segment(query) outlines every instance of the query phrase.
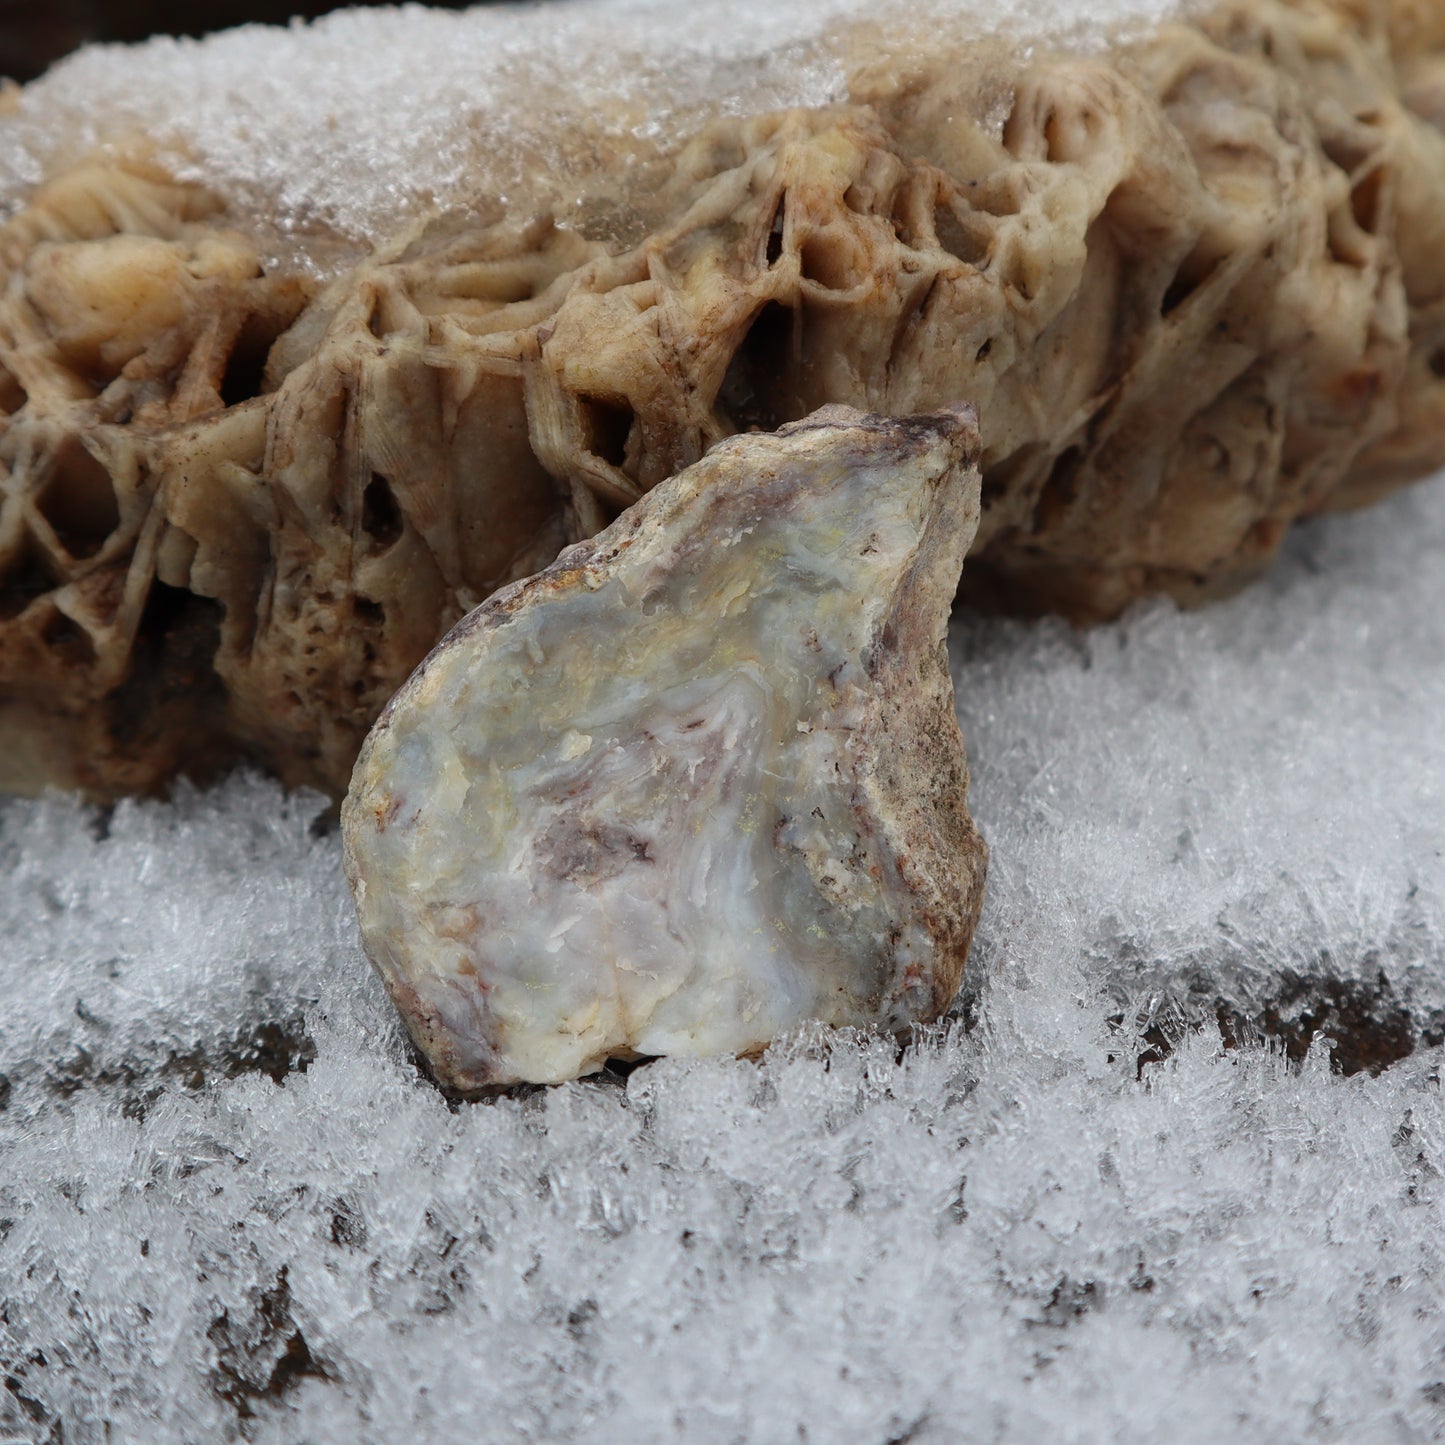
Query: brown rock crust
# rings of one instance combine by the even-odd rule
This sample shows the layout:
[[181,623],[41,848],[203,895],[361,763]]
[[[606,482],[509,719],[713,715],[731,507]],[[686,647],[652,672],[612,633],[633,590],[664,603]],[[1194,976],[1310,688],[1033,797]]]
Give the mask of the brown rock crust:
[[646,165],[608,154],[580,209],[489,200],[435,214],[323,283],[276,263],[226,198],[175,184],[139,152],[113,153],[51,179],[0,232],[0,786],[30,790],[52,781],[112,796],[249,757],[295,782],[341,792],[364,733],[394,689],[447,626],[499,585],[534,571],[733,431],[774,428],[831,401],[902,416],[966,396],[979,407],[984,443],[984,509],[967,584],[986,601],[1102,619],[1149,591],[1193,599],[1229,589],[1267,564],[1294,518],[1369,500],[1445,462],[1445,20],[1425,0],[1238,0],[1103,56],[1037,56],[1006,80],[961,56],[857,70],[847,105],[718,120]]

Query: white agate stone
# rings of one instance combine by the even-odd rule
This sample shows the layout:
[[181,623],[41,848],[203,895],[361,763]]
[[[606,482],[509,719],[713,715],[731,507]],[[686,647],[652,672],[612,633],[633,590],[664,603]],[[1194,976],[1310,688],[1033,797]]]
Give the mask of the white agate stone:
[[610,1057],[755,1051],[805,1019],[903,1032],[947,1009],[958,988],[981,897],[986,850],[965,809],[967,773],[944,646],[949,607],[978,517],[977,431],[971,408],[893,420],[832,406],[773,435],[735,436],[649,494],[601,535],[568,550],[547,571],[497,592],[440,643],[388,706],[360,754],[343,814],[347,866],[367,951],[440,1081],[463,1092],[521,1081],[555,1082],[597,1069]]

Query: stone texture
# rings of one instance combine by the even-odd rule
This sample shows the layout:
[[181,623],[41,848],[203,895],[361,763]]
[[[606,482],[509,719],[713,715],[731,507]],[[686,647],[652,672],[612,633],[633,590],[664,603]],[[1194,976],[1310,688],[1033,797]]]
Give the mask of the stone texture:
[[969,408],[895,421],[831,406],[773,436],[733,437],[537,576],[503,589],[458,625],[396,695],[364,746],[342,814],[347,868],[368,953],[441,1082],[464,1092],[521,1081],[556,1082],[600,1067],[609,1057],[758,1051],[785,1029],[813,1019],[904,1033],[947,1009],[959,985],[981,898],[986,852],[965,808],[967,774],[944,643],[961,560],[978,524],[977,430]]
[[1295,517],[1361,502],[1445,462],[1445,29],[1432,3],[1233,1],[1102,56],[1037,54],[1019,68],[945,49],[925,62],[862,54],[845,105],[717,119],[671,146],[605,147],[565,185],[469,198],[364,254],[322,231],[293,234],[283,262],[241,204],[173,182],[133,145],[54,176],[0,232],[0,786],[31,791],[50,781],[112,796],[249,757],[294,782],[341,791],[363,736],[394,689],[444,630],[497,586],[534,571],[732,432],[778,426],[830,401],[902,416],[966,397],[980,408],[984,507],[966,585],[981,601],[1099,619],[1152,590],[1192,600],[1236,586],[1268,562]]

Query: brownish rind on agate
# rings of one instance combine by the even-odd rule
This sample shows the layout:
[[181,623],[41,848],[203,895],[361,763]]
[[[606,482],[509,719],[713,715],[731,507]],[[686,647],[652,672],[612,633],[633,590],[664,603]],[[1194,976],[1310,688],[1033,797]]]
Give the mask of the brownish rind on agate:
[[[773,428],[830,401],[902,416],[968,396],[983,418],[984,513],[965,585],[982,600],[1102,619],[1151,590],[1191,600],[1227,591],[1268,563],[1295,517],[1364,502],[1445,462],[1445,26],[1428,0],[1236,0],[1103,56],[1044,55],[1004,72],[946,53],[923,65],[873,61],[855,71],[848,105],[715,121],[664,156],[611,149],[579,186],[584,208],[515,195],[507,215],[488,198],[428,219],[323,284],[268,261],[244,216],[134,159],[99,160],[52,179],[0,233],[0,715],[3,787],[32,790],[51,780],[106,795],[157,787],[178,770],[206,773],[239,756],[336,794],[379,708],[445,628],[495,587],[538,568],[731,432]],[[611,217],[605,227],[557,222],[570,213]]]

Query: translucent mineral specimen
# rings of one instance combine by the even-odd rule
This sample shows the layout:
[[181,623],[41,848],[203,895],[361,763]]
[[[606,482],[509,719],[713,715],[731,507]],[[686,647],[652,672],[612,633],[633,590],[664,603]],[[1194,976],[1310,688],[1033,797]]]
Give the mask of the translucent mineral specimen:
[[986,850],[965,809],[967,773],[946,658],[945,629],[962,559],[978,524],[977,430],[969,408],[895,421],[830,406],[772,436],[735,437],[656,490],[596,539],[569,549],[544,573],[500,591],[452,630],[388,707],[364,746],[342,814],[347,865],[367,950],[441,1081],[457,1089],[575,1077],[616,1056],[754,1051],[804,1019],[905,1030],[944,1011],[957,990],[981,899]]

